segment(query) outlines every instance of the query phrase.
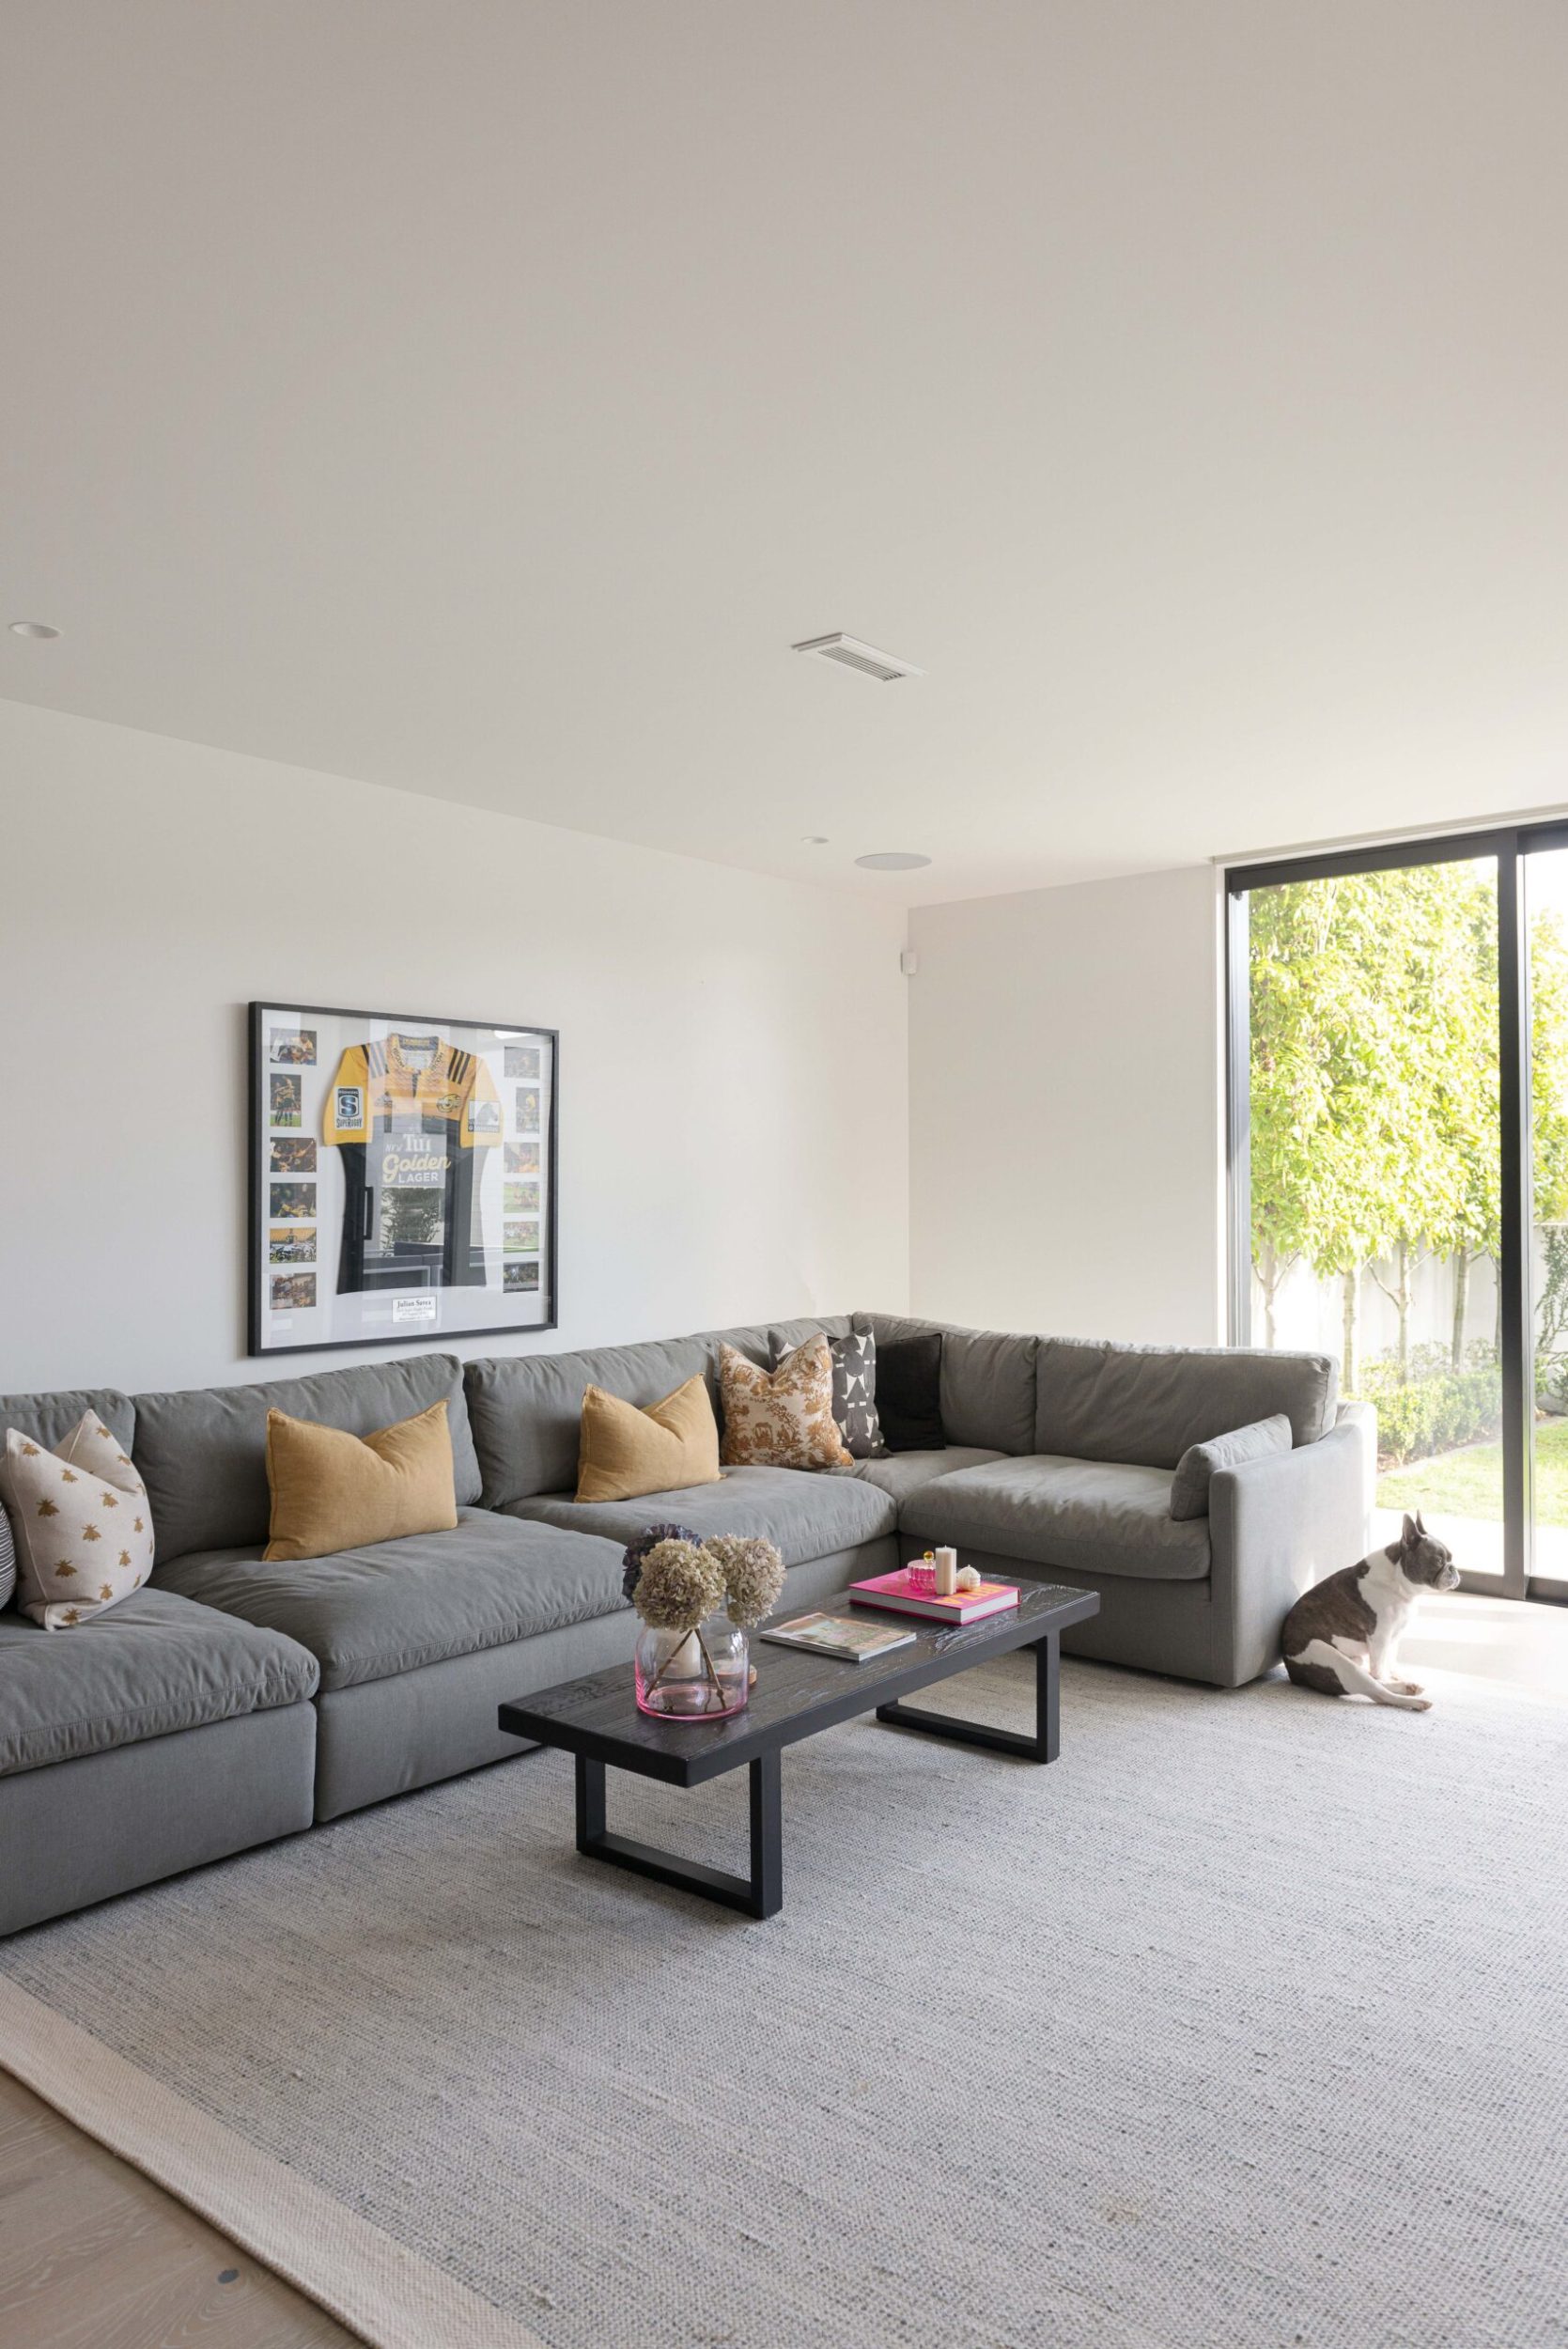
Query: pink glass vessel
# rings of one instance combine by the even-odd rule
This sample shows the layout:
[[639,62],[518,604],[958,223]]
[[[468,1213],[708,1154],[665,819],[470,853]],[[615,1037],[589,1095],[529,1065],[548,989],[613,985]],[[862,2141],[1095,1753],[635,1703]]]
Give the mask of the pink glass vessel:
[[637,1707],[652,1717],[677,1720],[726,1719],[745,1708],[749,1694],[749,1650],[746,1633],[724,1614],[717,1614],[691,1632],[643,1626],[633,1655]]

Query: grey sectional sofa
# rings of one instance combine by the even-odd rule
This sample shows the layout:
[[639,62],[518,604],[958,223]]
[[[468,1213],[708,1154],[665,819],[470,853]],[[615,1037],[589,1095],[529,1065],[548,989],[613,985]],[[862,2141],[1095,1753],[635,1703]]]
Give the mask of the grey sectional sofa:
[[[589,1352],[460,1361],[440,1354],[267,1383],[129,1397],[106,1391],[0,1398],[0,1421],[52,1447],[92,1408],[129,1449],[148,1489],[158,1544],[152,1580],[134,1597],[68,1633],[45,1633],[12,1611],[0,1614],[0,1932],[7,1932],[518,1751],[495,1723],[501,1701],[629,1657],[636,1625],[621,1595],[622,1548],[645,1525],[675,1517],[701,1532],[766,1532],[784,1551],[788,1610],[944,1540],[980,1566],[1097,1588],[1101,1612],[1063,1641],[1080,1652],[1232,1687],[1269,1668],[1285,1610],[1307,1582],[1363,1553],[1371,1499],[1374,1422],[1359,1406],[1335,1408],[1335,1365],[1326,1357],[1091,1346],[1032,1336],[945,1329],[940,1386],[946,1449],[892,1455],[823,1475],[746,1467],[694,1490],[581,1507],[573,1501],[581,1398],[590,1380],[641,1405],[702,1374],[715,1392],[722,1339],[762,1363],[815,1330],[874,1330],[880,1343],[937,1325],[862,1314],[749,1328]],[[271,1406],[364,1435],[444,1399],[452,1430],[459,1520],[456,1530],[288,1564],[265,1564],[269,1509],[264,1427]],[[1171,1474],[1185,1447],[1279,1410],[1291,1418],[1294,1449],[1215,1476],[1207,1518],[1171,1519]]]

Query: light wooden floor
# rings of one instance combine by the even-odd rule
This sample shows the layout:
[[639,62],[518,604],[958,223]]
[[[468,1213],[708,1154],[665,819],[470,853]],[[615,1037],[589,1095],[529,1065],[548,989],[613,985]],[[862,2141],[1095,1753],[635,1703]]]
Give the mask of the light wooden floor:
[[9,2076],[0,2071],[0,2341],[7,2349],[340,2349],[356,2339],[133,2169],[73,2128]]
[[1400,1649],[1400,1665],[1421,1679],[1426,1672],[1457,1672],[1533,1691],[1537,1695],[1568,1699],[1568,1607],[1513,1601],[1465,1593],[1426,1595],[1420,1601]]
[[[6,2349],[342,2349],[355,2339],[147,2179],[90,2140],[0,2071],[0,2341]],[[1466,1595],[1422,1600],[1401,1652],[1406,1668],[1465,1672],[1568,1699],[1568,1609],[1518,1605]]]

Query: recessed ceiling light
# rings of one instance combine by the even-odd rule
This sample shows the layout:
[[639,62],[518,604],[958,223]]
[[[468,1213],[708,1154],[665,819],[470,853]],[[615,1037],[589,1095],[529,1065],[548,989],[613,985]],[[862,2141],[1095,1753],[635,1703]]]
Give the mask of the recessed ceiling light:
[[60,630],[49,624],[32,620],[17,620],[8,624],[10,632],[21,638],[38,641],[46,641],[58,639],[61,633]]
[[829,845],[829,837],[825,835],[804,835],[803,840],[803,845]]
[[871,853],[855,858],[857,866],[874,871],[892,872],[906,871],[927,866],[933,862],[929,856],[916,852],[891,851]]
[[903,677],[924,674],[916,665],[898,657],[884,653],[863,642],[841,631],[793,645],[792,649],[848,667],[882,682],[894,681]]

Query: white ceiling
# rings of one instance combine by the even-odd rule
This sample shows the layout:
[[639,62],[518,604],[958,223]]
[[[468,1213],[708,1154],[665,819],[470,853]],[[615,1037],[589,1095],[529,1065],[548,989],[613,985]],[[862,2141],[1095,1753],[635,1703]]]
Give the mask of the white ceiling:
[[[926,901],[1568,801],[1568,12],[1560,0],[39,0],[7,8],[0,94],[5,363],[0,615],[57,623],[57,645],[0,638],[0,695],[762,869]],[[921,664],[923,677],[888,686],[789,653],[792,641],[842,628]],[[909,847],[934,858],[924,874],[855,875],[856,853]]]

